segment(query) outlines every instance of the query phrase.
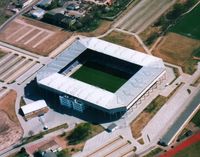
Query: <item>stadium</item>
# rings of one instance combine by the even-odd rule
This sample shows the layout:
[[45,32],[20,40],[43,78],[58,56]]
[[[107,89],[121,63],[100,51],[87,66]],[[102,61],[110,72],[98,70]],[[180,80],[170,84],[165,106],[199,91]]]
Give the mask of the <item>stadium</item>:
[[148,92],[156,88],[165,78],[165,68],[162,59],[152,56],[114,44],[95,38],[82,38],[75,41],[52,61],[40,70],[37,74],[37,84],[42,88],[53,93],[58,96],[61,105],[71,110],[85,113],[89,110],[98,111],[110,116],[119,117],[123,115],[128,110],[139,103],[149,95]]

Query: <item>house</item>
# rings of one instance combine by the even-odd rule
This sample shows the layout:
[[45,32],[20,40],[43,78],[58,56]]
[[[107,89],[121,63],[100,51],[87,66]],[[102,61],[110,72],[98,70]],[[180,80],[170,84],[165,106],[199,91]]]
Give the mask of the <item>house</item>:
[[36,8],[36,9],[31,11],[30,14],[33,18],[40,19],[42,19],[45,13],[45,10],[44,10],[40,8]]

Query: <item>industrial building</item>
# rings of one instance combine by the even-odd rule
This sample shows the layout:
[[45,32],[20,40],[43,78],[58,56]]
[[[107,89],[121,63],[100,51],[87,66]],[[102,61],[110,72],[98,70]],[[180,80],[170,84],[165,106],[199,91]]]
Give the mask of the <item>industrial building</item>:
[[47,105],[45,101],[43,100],[39,100],[34,102],[33,102],[29,104],[25,105],[21,107],[21,110],[25,119],[25,120],[29,120],[29,119],[43,115],[49,111],[47,110],[49,110]]
[[95,38],[84,38],[84,37],[75,41],[61,53],[50,63],[41,69],[37,74],[37,82],[40,87],[59,96],[60,104],[74,110],[81,112],[87,112],[87,109],[93,109],[101,111],[106,114],[119,117],[132,107],[132,106],[140,104],[142,100],[148,97],[149,93],[165,80],[165,75],[166,71],[162,59],[114,44]]

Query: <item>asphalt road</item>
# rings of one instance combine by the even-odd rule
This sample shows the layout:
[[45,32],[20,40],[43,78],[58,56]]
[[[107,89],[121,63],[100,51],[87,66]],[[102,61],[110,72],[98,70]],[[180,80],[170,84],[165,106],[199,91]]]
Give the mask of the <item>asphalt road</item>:
[[171,6],[175,3],[175,0],[142,0],[135,6],[124,16],[115,24],[115,27],[131,32],[135,32],[138,33],[142,32],[145,28],[151,24],[159,17]]

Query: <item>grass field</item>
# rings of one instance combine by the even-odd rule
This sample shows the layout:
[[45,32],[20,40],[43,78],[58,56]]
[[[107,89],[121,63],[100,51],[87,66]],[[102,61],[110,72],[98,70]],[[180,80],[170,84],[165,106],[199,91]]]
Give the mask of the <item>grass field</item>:
[[[108,68],[103,67],[102,68],[99,64],[97,68],[97,63],[94,68],[91,64],[87,63],[86,63],[79,69],[74,73],[71,76],[71,77],[84,82],[101,88],[107,90],[111,92],[114,92],[124,84],[127,80],[126,78],[120,77],[110,70],[108,72]],[[105,72],[103,69],[104,68],[107,70]]]
[[191,121],[197,126],[200,127],[200,111],[198,111],[192,119]]
[[175,155],[173,156],[176,157],[199,157],[200,153],[200,142],[196,142],[198,143],[195,143],[191,145],[185,149],[179,152]]
[[191,12],[183,16],[176,24],[176,25],[170,28],[169,31],[173,32],[189,37],[200,40],[200,19],[199,21],[200,13],[200,5],[198,5],[198,6],[194,8]]

